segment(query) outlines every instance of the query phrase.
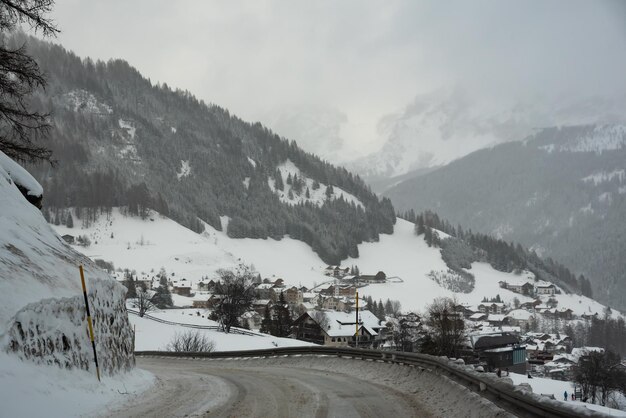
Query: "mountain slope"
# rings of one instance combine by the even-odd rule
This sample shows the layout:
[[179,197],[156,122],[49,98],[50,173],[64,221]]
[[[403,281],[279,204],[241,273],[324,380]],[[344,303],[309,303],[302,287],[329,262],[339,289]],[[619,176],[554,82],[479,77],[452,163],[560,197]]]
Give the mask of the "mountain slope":
[[[324,275],[326,265],[306,244],[288,237],[281,240],[265,239],[233,239],[209,226],[200,236],[153,211],[148,219],[125,216],[115,208],[109,218],[102,217],[87,228],[54,226],[59,234],[86,235],[93,243],[87,248],[76,246],[77,250],[97,256],[113,263],[116,268],[127,268],[146,273],[164,267],[168,274],[178,279],[186,278],[194,285],[204,277],[213,278],[219,268],[231,268],[241,262],[253,265],[263,277],[283,278],[288,285],[313,287],[334,280]],[[414,235],[414,224],[398,218],[392,234],[383,234],[378,242],[363,243],[359,245],[359,258],[347,258],[341,263],[345,266],[357,265],[362,274],[374,274],[382,270],[390,279],[387,283],[370,285],[358,291],[362,298],[367,295],[377,299],[400,300],[403,310],[421,311],[438,296],[456,296],[460,302],[476,305],[485,297],[495,297],[498,293],[504,301],[510,303],[517,297],[522,303],[533,299],[499,287],[499,281],[513,282],[534,275],[528,271],[520,275],[498,271],[485,262],[474,262],[469,270],[475,277],[474,289],[468,293],[454,292],[434,280],[431,273],[444,272],[448,269],[438,248],[427,246],[422,236]],[[560,307],[569,307],[577,315],[593,312],[602,313],[605,307],[588,297],[564,293],[556,295]]]
[[[49,87],[33,99],[33,107],[51,111],[53,127],[49,143],[59,164],[54,168],[39,166],[30,169],[47,191],[44,204],[56,214],[56,208],[79,207],[81,219],[93,221],[99,209],[127,205],[131,213],[145,215],[146,207],[154,208],[198,232],[203,232],[203,221],[220,230],[223,216],[229,217],[227,233],[232,237],[281,238],[287,234],[308,244],[327,262],[333,263],[349,255],[356,256],[358,242],[376,240],[380,232],[391,232],[395,219],[393,209],[388,199],[379,200],[360,179],[344,169],[335,167],[298,148],[295,143],[279,137],[260,124],[244,122],[220,107],[200,102],[188,92],[174,91],[166,85],[154,85],[124,61],[94,62],[88,59],[82,60],[61,47],[28,38],[28,49],[48,75]],[[286,164],[299,178],[289,179]]]
[[379,129],[386,142],[376,153],[349,163],[347,167],[365,178],[370,182],[403,175],[412,171],[440,166],[482,148],[506,142],[519,140],[535,132],[541,127],[603,123],[625,123],[626,97],[604,98],[593,97],[574,101],[564,99],[548,103],[539,98],[505,103],[491,103],[466,90],[459,88],[448,88],[417,96],[403,111],[388,116],[380,121]]
[[415,178],[395,186],[385,193],[400,210],[434,210],[443,217],[466,228],[493,234],[506,240],[518,241],[545,256],[551,256],[591,280],[596,298],[618,308],[626,308],[626,293],[624,289],[626,264],[623,256],[626,252],[626,133],[624,125],[589,125],[581,126],[545,129],[521,142],[514,142],[479,151],[423,176]]

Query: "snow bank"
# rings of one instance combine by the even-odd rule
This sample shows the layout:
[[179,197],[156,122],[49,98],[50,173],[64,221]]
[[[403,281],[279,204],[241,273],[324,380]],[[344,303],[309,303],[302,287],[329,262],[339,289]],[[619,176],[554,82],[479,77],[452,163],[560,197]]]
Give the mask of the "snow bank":
[[154,384],[154,376],[150,373],[139,369],[113,376],[103,376],[100,383],[96,378],[95,373],[77,369],[71,370],[64,370],[54,366],[38,365],[20,360],[15,356],[0,352],[0,406],[0,417],[57,417],[62,418],[84,416],[96,416],[112,404],[120,403],[137,396]]
[[29,172],[14,161],[1,151],[0,152],[0,166],[12,181],[19,187],[23,188],[29,196],[40,197],[43,195],[43,188],[34,178]]
[[29,203],[15,185],[5,167],[18,174],[30,189],[38,193],[37,184],[32,184],[21,167],[3,155],[0,170],[0,264],[0,348],[19,354],[22,358],[69,367],[92,367],[85,346],[89,347],[84,319],[83,296],[78,267],[81,263],[85,269],[87,287],[90,292],[96,335],[100,348],[104,371],[111,372],[129,367],[132,363],[132,351],[129,346],[131,331],[125,315],[123,301],[124,289],[88,259],[67,246],[46,222],[39,210]]
[[[89,335],[83,295],[70,298],[50,299],[27,305],[16,314],[11,327],[5,337],[8,341],[9,351],[15,353],[21,358],[49,365],[56,365],[66,369],[77,368],[94,371],[93,352]],[[88,294],[94,329],[100,373],[110,375],[122,371],[129,371],[134,365],[133,334],[129,324],[124,302],[125,288],[112,281],[94,280]]]

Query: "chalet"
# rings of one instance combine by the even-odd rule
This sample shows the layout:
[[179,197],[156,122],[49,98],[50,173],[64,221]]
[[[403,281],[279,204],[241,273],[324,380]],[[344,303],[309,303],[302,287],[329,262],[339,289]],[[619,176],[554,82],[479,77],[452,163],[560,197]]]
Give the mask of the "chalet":
[[270,299],[272,291],[271,290],[275,284],[271,283],[263,283],[256,286],[257,297],[260,299]]
[[541,305],[542,303],[543,302],[539,299],[537,299],[531,302],[525,302],[520,304],[520,308],[523,309],[531,311],[535,310],[537,306]]
[[346,305],[343,299],[338,297],[331,296],[326,298],[322,301],[322,308],[328,310],[339,311],[343,311],[346,309]]
[[182,281],[174,282],[173,284],[172,293],[177,294],[183,296],[190,297],[191,295],[191,282],[189,282],[185,279],[180,280]]
[[198,299],[192,301],[192,307],[195,308],[207,308],[207,300],[202,300]]
[[285,300],[288,304],[293,305],[297,305],[303,302],[303,292],[299,289],[294,286],[287,289],[283,292]]
[[380,271],[375,275],[360,275],[358,280],[362,283],[385,283],[386,281],[386,275],[384,272]]
[[597,312],[593,313],[584,312],[581,316],[582,319],[589,320],[593,319],[595,316],[596,318],[598,317],[598,313]]
[[554,295],[556,292],[556,288],[554,284],[543,282],[544,283],[539,283],[535,285],[535,291],[537,295]]
[[271,306],[271,300],[267,299],[257,299],[253,301],[252,306],[252,310],[259,314],[259,315],[263,316],[266,308]]
[[341,268],[341,266],[327,266],[324,272],[325,275],[338,278],[342,278],[350,273],[350,268],[346,267],[347,268]]
[[484,313],[499,314],[503,314],[505,306],[504,303],[500,302],[484,302],[480,304],[479,303],[478,308],[479,312]]
[[62,238],[66,243],[70,244],[74,244],[75,242],[75,238],[74,236],[69,234],[66,234],[62,236]]
[[360,311],[358,325],[356,319],[356,313],[320,311],[308,311],[295,320],[293,336],[298,339],[315,343],[333,346],[344,346],[355,345],[358,337],[359,342],[358,346],[378,347],[382,341],[382,332],[385,326],[371,311]]
[[507,289],[513,292],[528,296],[533,295],[534,291],[534,287],[532,283],[525,280],[520,280],[516,281],[500,281],[499,284],[501,288]]
[[487,319],[488,315],[488,314],[482,312],[479,312],[472,314],[468,319],[472,321],[476,321],[476,322],[480,321],[484,321]]
[[217,283],[213,280],[203,280],[197,283],[197,287],[198,291],[214,291],[216,284]]
[[504,314],[489,314],[487,318],[487,322],[488,322],[490,326],[501,326],[504,324],[505,316]]
[[510,325],[514,325],[524,327],[528,324],[535,318],[534,314],[526,310],[522,309],[517,309],[511,311],[506,314],[507,321]]
[[455,311],[458,312],[462,314],[465,319],[470,318],[475,312],[476,311],[469,306],[470,305],[463,304],[459,304],[455,306]]
[[503,370],[508,369],[512,372],[526,374],[526,346],[520,345],[518,337],[505,333],[499,333],[497,334],[489,334],[485,335],[479,334],[471,336],[472,344],[475,355],[477,355],[481,361],[485,363],[489,371],[494,371],[497,369]]

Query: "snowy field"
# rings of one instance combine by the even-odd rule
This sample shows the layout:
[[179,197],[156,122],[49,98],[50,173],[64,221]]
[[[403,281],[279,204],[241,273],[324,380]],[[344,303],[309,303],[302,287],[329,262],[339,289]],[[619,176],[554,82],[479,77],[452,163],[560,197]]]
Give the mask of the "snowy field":
[[626,417],[626,411],[609,408],[598,405],[583,403],[579,401],[564,401],[564,392],[567,392],[570,398],[573,391],[573,383],[571,382],[548,379],[535,377],[531,379],[524,375],[512,373],[509,376],[515,385],[523,383],[528,383],[532,388],[534,393],[549,395],[553,395],[555,399],[570,404],[574,404],[604,413],[610,416]]
[[[289,338],[281,338],[259,333],[253,336],[230,333],[228,334],[214,330],[197,329],[176,325],[169,325],[133,315],[129,315],[130,322],[136,329],[135,351],[153,351],[165,350],[167,346],[176,335],[189,331],[197,331],[213,342],[215,351],[226,351],[260,349],[266,349],[278,347],[305,346],[314,344]],[[201,325],[209,326],[218,324],[195,313],[203,310],[191,309],[174,309],[154,312],[150,312],[149,315],[168,321],[186,324]]]
[[[286,237],[281,240],[267,239],[231,239],[223,232],[206,225],[206,231],[199,235],[154,212],[146,220],[124,216],[116,208],[109,219],[104,215],[88,229],[81,229],[81,221],[76,219],[74,228],[54,226],[59,234],[88,235],[93,244],[88,248],[74,247],[91,257],[112,261],[116,268],[128,268],[143,272],[158,271],[162,267],[179,279],[186,278],[194,283],[204,276],[215,277],[216,270],[235,266],[241,262],[252,265],[265,278],[283,278],[290,285],[313,287],[330,279],[322,274],[326,264],[303,242]],[[426,275],[430,272],[447,270],[438,249],[428,247],[422,238],[413,234],[413,223],[398,219],[392,235],[380,235],[379,242],[363,243],[358,246],[360,258],[343,260],[342,266],[358,265],[362,274],[374,274],[383,270],[388,277],[400,277],[394,283],[376,284],[364,288],[360,293],[378,299],[395,299],[400,301],[404,310],[421,310],[436,297],[455,295],[451,291],[444,289]],[[523,302],[531,299],[499,287],[498,281],[518,281],[522,276],[497,271],[485,263],[474,263],[470,271],[476,278],[475,290],[467,294],[456,294],[458,301],[476,305],[485,297],[500,295],[504,302],[511,302],[515,297]],[[603,312],[604,306],[584,296],[558,294],[559,307],[571,308],[577,316],[587,312]]]

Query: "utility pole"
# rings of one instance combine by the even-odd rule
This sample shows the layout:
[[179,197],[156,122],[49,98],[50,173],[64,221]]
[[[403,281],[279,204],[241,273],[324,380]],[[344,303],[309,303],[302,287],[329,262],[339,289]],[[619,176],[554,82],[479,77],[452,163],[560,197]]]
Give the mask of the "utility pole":
[[356,331],[355,333],[356,339],[355,338],[356,343],[355,345],[358,349],[358,345],[359,335],[358,333],[359,329],[359,302],[358,289],[356,289],[356,312],[355,325]]

